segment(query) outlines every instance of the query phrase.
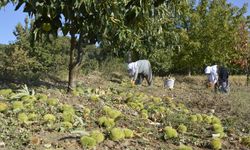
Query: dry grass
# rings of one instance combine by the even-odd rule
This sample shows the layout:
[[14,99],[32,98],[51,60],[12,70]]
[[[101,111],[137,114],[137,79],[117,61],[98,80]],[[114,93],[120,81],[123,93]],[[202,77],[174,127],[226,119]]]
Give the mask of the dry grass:
[[230,76],[229,79],[231,85],[240,86],[245,86],[246,85],[246,81],[247,81],[246,75],[233,75],[235,76]]

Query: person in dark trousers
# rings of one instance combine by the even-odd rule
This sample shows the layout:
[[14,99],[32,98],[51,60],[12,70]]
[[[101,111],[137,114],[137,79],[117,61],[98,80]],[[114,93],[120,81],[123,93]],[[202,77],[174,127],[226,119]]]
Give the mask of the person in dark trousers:
[[229,91],[229,84],[228,82],[229,74],[228,70],[224,67],[220,66],[222,67],[219,67],[218,72],[218,81],[217,88],[222,92],[228,93]]
[[205,74],[209,75],[208,76],[208,80],[210,85],[215,88],[215,91],[220,90],[222,92],[228,93],[229,89],[229,84],[228,82],[229,74],[228,70],[224,67],[216,65],[212,65],[214,66],[207,66],[205,70]]
[[137,60],[139,61],[129,63],[128,66],[128,70],[130,78],[131,76],[131,81],[132,85],[139,84],[141,84],[144,78],[146,78],[146,80],[149,86],[153,85],[152,84],[152,71],[150,62],[147,60]]

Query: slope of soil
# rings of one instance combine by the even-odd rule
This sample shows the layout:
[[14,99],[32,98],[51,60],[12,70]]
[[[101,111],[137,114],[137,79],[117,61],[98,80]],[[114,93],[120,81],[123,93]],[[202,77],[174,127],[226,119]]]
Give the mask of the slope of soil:
[[[72,94],[67,94],[65,90],[51,87],[40,86],[36,87],[30,87],[29,90],[34,89],[36,100],[30,103],[24,102],[24,109],[18,110],[13,110],[13,101],[23,101],[22,96],[13,100],[13,96],[26,92],[13,90],[12,94],[2,95],[0,102],[4,103],[8,105],[8,109],[4,111],[0,112],[0,129],[2,132],[0,138],[0,149],[80,149],[92,149],[92,147],[83,146],[80,141],[80,138],[89,134],[94,130],[98,130],[105,136],[105,140],[100,143],[95,145],[93,149],[150,149],[178,149],[180,144],[187,145],[196,150],[205,149],[212,149],[212,136],[215,132],[213,123],[205,120],[210,117],[217,119],[223,128],[219,135],[222,142],[222,149],[240,150],[249,149],[246,144],[242,144],[242,138],[250,135],[250,114],[249,100],[247,94],[250,90],[248,87],[236,85],[237,81],[232,82],[230,94],[215,93],[212,89],[207,89],[205,85],[205,77],[176,77],[175,87],[172,90],[164,88],[162,78],[155,78],[153,87],[147,87],[145,82],[140,86],[132,87],[129,83],[129,79],[125,77],[112,80],[103,77],[98,73],[87,76],[78,78],[78,86]],[[108,116],[104,109],[106,106],[121,113],[119,117],[115,118],[115,125],[109,128],[98,123],[98,119],[103,116]],[[71,121],[72,127],[68,128],[61,125],[64,121],[62,108],[65,103],[74,107],[76,117]],[[116,141],[112,140],[111,135],[111,130],[116,127],[131,129],[135,135],[131,138],[126,138]],[[23,122],[17,117],[21,113],[29,114],[34,112],[38,117],[34,120],[30,120]],[[172,138],[166,137],[165,126],[170,126],[177,130],[179,136]],[[49,122],[44,121],[44,115],[53,114],[57,119],[53,122]],[[182,133],[177,129],[181,123],[187,127],[187,131]],[[49,97],[43,101],[37,97],[38,93],[43,93]],[[59,100],[54,104],[48,101],[52,98]],[[195,116],[199,119],[195,121],[190,118]],[[31,92],[26,93],[26,95],[32,96]]]

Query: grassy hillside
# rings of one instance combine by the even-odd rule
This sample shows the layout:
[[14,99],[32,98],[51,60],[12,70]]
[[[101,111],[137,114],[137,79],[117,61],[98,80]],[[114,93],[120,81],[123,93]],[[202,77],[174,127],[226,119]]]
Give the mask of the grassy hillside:
[[[84,77],[78,77],[78,86],[71,95],[66,93],[62,82],[42,85],[40,86],[28,87],[12,84],[5,85],[0,92],[0,149],[100,149],[172,149],[187,150],[192,149],[196,150],[205,149],[225,149],[242,150],[250,148],[250,118],[249,87],[244,86],[245,78],[237,76],[230,77],[231,87],[231,92],[228,94],[214,93],[212,89],[206,89],[205,84],[206,77],[202,76],[189,77],[177,76],[174,89],[170,90],[163,87],[163,78],[154,78],[154,84],[151,88],[146,86],[146,82],[141,86],[131,87],[127,77],[119,76],[113,76],[110,78],[104,78],[98,72]],[[7,89],[7,86],[12,87]]]

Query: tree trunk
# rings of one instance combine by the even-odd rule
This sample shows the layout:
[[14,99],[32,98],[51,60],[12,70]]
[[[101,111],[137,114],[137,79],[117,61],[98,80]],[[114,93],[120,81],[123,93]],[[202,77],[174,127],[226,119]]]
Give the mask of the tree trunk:
[[[83,33],[80,33],[79,39],[78,41],[78,45],[75,44],[77,43],[75,34],[71,34],[71,40],[70,55],[69,68],[68,83],[68,87],[67,91],[70,92],[75,88],[75,81],[74,83],[75,74],[80,67],[81,69],[83,54],[82,46],[83,38]],[[77,49],[77,53],[75,52]],[[76,58],[75,56],[76,53]]]
[[188,76],[191,77],[191,69],[189,67],[188,72]]
[[74,74],[75,70],[74,59],[74,53],[76,45],[76,39],[75,34],[72,34],[71,37],[71,41],[70,54],[69,67],[68,82],[68,87],[67,91],[70,92],[72,91],[75,85],[74,82]]

